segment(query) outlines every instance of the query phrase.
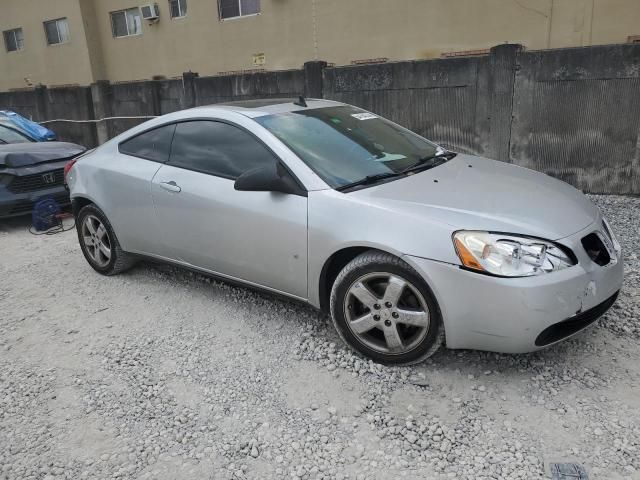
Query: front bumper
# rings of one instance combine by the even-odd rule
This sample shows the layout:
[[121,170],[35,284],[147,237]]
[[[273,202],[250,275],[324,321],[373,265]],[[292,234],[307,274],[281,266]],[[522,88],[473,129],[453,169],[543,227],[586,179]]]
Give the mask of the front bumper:
[[12,188],[8,185],[0,184],[0,218],[4,218],[31,214],[34,206],[37,201],[46,196],[53,197],[56,202],[62,206],[70,204],[69,193],[63,184],[62,169],[70,159],[63,159],[24,167],[3,169],[0,173],[14,176],[14,181],[22,181],[37,178],[44,174],[54,173],[55,183],[49,185],[37,183],[22,184],[25,188]]
[[0,186],[0,218],[5,218],[23,215],[31,214],[35,203],[42,198],[48,196],[52,197],[59,205],[64,206],[70,204],[69,193],[65,190],[64,186],[57,186],[53,188],[25,193],[12,193]]
[[570,247],[578,259],[578,264],[567,269],[539,276],[519,278],[506,278],[494,277],[464,270],[458,266],[406,255],[405,260],[423,276],[434,292],[443,316],[447,347],[452,348],[465,348],[508,353],[521,353],[535,351],[572,336],[592,323],[612,305],[623,281],[623,264],[620,257],[616,263],[602,267],[594,263],[587,255],[580,242],[583,237],[597,229],[596,224],[558,242]]

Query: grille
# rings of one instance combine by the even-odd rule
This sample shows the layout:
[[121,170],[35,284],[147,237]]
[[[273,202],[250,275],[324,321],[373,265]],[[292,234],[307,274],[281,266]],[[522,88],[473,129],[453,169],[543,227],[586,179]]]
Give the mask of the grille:
[[52,171],[16,177],[11,181],[7,187],[12,193],[24,193],[41,190],[63,185],[64,181],[64,175],[63,168],[52,170]]
[[[23,200],[13,203],[11,209],[8,214],[13,215],[30,214],[32,211],[35,204],[39,199],[35,201]],[[69,194],[65,192],[54,195],[50,195],[59,205],[68,205],[70,202]],[[46,195],[42,198],[50,197]]]
[[616,292],[615,294],[600,304],[571,318],[559,323],[552,325],[539,334],[535,342],[535,346],[545,346],[558,341],[574,334],[592,324],[600,317],[614,304],[619,292]]

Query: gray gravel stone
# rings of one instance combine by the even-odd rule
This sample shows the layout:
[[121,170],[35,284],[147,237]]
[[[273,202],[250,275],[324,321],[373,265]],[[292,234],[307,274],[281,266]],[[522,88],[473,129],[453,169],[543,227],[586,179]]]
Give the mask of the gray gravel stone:
[[[20,223],[0,224],[3,253],[0,278],[12,280],[0,284],[0,432],[0,479],[117,478],[204,478],[241,479],[368,479],[372,478],[479,479],[544,479],[549,458],[577,458],[588,467],[593,478],[636,478],[640,467],[640,354],[636,345],[640,339],[640,199],[596,195],[591,199],[604,211],[625,251],[625,285],[616,305],[590,330],[547,350],[529,355],[504,355],[482,352],[444,350],[422,364],[408,368],[384,367],[355,354],[340,343],[327,318],[309,308],[220,283],[173,267],[142,265],[123,276],[105,278],[93,273],[81,257],[73,232],[45,238],[30,236]],[[44,290],[58,292],[54,297],[41,294]]]

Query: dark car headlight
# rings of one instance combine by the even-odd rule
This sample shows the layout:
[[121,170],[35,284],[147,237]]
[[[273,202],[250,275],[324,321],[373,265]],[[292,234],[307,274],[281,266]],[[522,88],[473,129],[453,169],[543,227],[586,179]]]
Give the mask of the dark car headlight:
[[557,245],[549,241],[510,234],[502,234],[479,231],[459,231],[453,234],[453,240],[456,251],[463,265],[470,269],[495,275],[509,277],[521,277],[539,275],[567,268],[575,264],[573,259]]

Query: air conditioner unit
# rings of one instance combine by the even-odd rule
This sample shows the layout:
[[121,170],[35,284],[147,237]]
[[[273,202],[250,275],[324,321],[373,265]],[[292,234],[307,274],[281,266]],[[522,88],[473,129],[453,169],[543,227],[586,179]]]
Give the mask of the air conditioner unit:
[[150,21],[156,21],[159,19],[160,15],[158,4],[150,4],[146,5],[140,6],[143,19]]

